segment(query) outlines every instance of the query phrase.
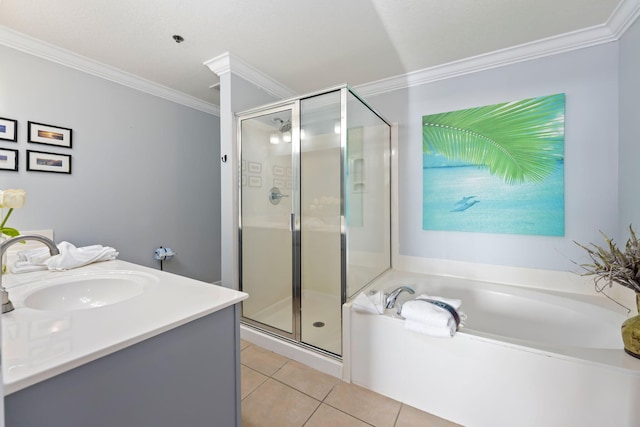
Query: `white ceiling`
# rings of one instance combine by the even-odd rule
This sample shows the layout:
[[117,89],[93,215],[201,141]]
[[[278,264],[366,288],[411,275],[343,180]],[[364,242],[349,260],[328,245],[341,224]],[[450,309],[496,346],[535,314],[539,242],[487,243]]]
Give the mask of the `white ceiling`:
[[[228,51],[300,95],[345,82],[355,86],[554,36],[605,24],[616,8],[620,0],[55,0],[0,0],[0,24],[10,29],[213,104],[219,104],[219,91],[210,88],[219,78],[202,63]],[[174,34],[182,35],[186,41],[177,45],[172,38]]]

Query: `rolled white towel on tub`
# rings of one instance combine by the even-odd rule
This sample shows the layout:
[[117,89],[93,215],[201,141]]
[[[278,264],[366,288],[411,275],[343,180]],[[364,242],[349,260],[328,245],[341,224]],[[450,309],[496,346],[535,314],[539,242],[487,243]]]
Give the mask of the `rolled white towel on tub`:
[[426,294],[422,294],[415,298],[416,299],[431,300],[440,301],[445,303],[451,306],[455,309],[457,310],[461,307],[462,303],[463,302],[459,299],[448,298],[437,296],[430,296]]
[[456,325],[454,320],[450,317],[450,321],[445,325],[436,326],[436,325],[422,323],[417,321],[409,320],[405,320],[405,329],[433,337],[444,338],[449,338],[453,337],[456,331]]
[[416,332],[435,337],[453,337],[458,328],[462,326],[462,322],[466,319],[466,315],[460,311],[461,301],[439,297],[431,297],[422,295],[414,300],[407,301],[402,307],[400,315],[405,318],[405,328]]
[[401,310],[401,316],[408,320],[439,327],[447,325],[452,316],[447,310],[430,303],[423,301],[411,300],[404,303]]

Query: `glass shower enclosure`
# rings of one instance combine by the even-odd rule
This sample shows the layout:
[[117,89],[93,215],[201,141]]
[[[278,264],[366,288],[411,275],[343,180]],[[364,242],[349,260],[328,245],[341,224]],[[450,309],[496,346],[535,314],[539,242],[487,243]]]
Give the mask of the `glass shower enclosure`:
[[349,87],[344,85],[295,99],[273,104],[238,114],[239,190],[240,288],[250,296],[242,305],[242,322],[267,332],[337,357],[342,356],[342,303],[391,266],[390,165],[390,125]]

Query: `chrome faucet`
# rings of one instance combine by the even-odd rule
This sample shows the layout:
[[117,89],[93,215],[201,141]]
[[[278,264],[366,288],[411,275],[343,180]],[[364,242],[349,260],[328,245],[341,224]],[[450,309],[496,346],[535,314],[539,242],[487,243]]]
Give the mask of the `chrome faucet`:
[[409,286],[400,286],[385,296],[385,308],[388,309],[393,308],[395,305],[397,297],[399,296],[401,292],[406,291],[411,294],[415,294],[414,289]]
[[[47,246],[51,255],[57,255],[60,253],[54,242],[46,237],[38,235],[25,235],[23,236],[18,236],[5,241],[0,244],[0,272],[3,271],[2,260],[4,254],[10,246],[16,243],[29,240],[39,241]],[[2,276],[0,273],[0,292],[2,299],[2,313],[6,313],[15,309],[9,298],[8,292],[2,284]]]

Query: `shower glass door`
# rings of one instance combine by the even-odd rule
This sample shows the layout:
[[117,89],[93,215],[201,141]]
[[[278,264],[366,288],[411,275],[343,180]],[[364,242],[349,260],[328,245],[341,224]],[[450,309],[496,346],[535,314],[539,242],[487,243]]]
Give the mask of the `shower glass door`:
[[241,146],[240,152],[241,212],[240,218],[241,266],[241,289],[251,296],[242,303],[242,314],[244,320],[270,331],[299,340],[298,321],[295,314],[299,312],[299,291],[296,285],[299,275],[299,232],[298,228],[299,209],[298,188],[296,175],[299,149],[297,103],[243,117],[239,122]]
[[341,118],[344,113],[341,106],[341,91],[338,90],[302,99],[300,104],[301,114],[301,163],[300,167],[301,183],[301,259],[302,263],[301,278],[301,341],[336,355],[341,355],[342,301],[342,198],[341,194],[342,182],[342,171]]

